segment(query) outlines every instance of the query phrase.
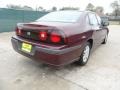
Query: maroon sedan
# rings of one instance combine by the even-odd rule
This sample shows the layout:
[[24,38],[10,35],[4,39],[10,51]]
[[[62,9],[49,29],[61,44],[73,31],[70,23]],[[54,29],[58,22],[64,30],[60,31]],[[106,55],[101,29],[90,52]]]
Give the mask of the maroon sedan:
[[55,66],[60,66],[68,64],[76,61],[77,63],[81,65],[85,65],[89,58],[91,50],[92,51],[98,46],[102,43],[103,44],[105,44],[107,41],[108,33],[109,31],[107,27],[108,23],[109,22],[102,22],[101,19],[96,13],[88,11],[59,11],[55,12],[52,12],[42,17],[34,22],[26,23],[19,23],[16,28],[16,35],[12,37],[11,41],[12,41],[13,48],[19,53],[25,56],[32,58],[37,61],[43,62],[43,63]]

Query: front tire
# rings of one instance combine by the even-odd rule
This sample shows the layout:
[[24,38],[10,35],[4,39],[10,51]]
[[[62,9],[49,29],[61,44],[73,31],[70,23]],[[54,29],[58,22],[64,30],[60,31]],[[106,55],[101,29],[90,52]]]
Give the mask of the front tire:
[[90,54],[91,49],[91,45],[88,41],[85,45],[85,46],[81,55],[79,61],[77,61],[77,65],[78,64],[82,66],[84,66],[88,61]]

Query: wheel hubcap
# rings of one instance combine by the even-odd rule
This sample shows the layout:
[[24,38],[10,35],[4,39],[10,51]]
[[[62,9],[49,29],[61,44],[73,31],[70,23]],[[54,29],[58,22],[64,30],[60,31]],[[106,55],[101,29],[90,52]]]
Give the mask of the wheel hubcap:
[[89,57],[90,49],[91,48],[87,45],[84,50],[83,53],[83,62],[87,62],[87,61]]

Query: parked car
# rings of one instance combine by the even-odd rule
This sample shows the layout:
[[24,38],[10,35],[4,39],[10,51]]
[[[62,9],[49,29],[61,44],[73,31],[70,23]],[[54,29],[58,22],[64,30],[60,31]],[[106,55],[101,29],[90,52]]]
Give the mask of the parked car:
[[57,12],[52,12],[40,18],[34,22],[26,23],[21,23],[17,24],[16,31],[16,35],[12,37],[11,42],[12,40],[12,45],[15,51],[23,55],[31,58],[34,60],[42,62],[46,64],[52,65],[55,66],[61,66],[74,62],[76,62],[81,65],[85,65],[87,63],[91,52],[102,43],[102,44],[106,44],[109,31],[107,27],[108,23],[101,23],[101,19],[96,13],[88,11],[55,11]]

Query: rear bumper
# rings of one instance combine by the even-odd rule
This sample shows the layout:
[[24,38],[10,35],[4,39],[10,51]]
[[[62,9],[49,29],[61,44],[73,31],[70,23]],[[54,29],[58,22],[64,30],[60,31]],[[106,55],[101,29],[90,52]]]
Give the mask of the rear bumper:
[[[48,64],[55,66],[61,66],[72,62],[79,59],[79,57],[82,51],[81,46],[82,45],[66,48],[62,49],[58,49],[44,48],[39,44],[39,45],[32,42],[26,41],[25,40],[14,37],[13,36],[11,40],[12,44],[12,45],[15,51],[23,55],[33,59],[34,60],[42,62]],[[31,44],[32,46],[33,44],[33,48],[31,52],[32,53],[27,53],[22,51],[21,48],[22,42],[26,42]]]

